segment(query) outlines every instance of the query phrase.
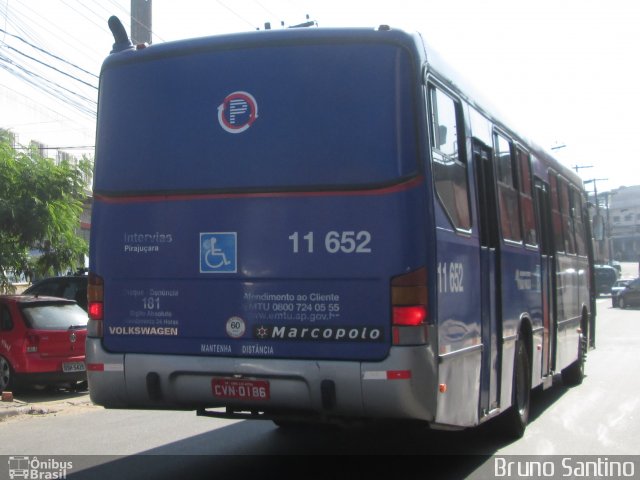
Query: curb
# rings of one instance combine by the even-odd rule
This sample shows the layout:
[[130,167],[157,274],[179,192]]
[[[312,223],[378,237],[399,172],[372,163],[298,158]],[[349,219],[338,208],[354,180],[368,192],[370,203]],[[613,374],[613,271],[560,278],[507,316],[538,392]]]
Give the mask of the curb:
[[32,403],[27,402],[15,400],[9,402],[5,401],[0,401],[0,422],[8,418],[20,415],[42,415],[53,414],[70,407],[86,405],[93,405],[91,401],[87,399],[79,399],[71,400],[67,399],[50,401],[52,402]]
[[4,405],[0,405],[0,421],[1,421],[7,418],[22,414],[28,413],[31,409],[27,406],[9,406],[5,407]]
[[51,408],[43,406],[35,405],[26,404],[22,405],[14,405],[6,407],[0,404],[0,421],[1,421],[7,418],[23,414],[32,415],[43,415],[56,413],[61,409],[55,408]]

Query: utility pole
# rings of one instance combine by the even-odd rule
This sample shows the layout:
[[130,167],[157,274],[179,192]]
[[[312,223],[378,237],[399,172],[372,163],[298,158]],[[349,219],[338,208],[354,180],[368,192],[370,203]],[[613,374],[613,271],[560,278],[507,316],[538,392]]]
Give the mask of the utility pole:
[[609,263],[610,260],[609,243],[606,236],[609,232],[606,231],[604,219],[600,213],[600,206],[598,197],[597,184],[598,181],[605,181],[609,178],[594,178],[583,182],[585,185],[593,182],[594,190],[595,214],[592,220],[594,237],[596,250],[595,252],[595,262],[601,264]]
[[150,45],[152,42],[151,33],[152,35],[152,0],[131,0],[131,40],[134,46],[135,45],[146,43]]

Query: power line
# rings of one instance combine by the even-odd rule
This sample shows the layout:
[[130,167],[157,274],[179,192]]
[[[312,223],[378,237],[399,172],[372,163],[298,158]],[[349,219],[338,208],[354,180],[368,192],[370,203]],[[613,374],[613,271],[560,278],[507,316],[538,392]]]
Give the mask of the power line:
[[4,8],[4,18],[5,16],[4,28],[6,29],[8,18],[8,6],[9,0],[6,0],[6,4]]
[[29,96],[10,87],[5,84],[0,84],[3,89],[23,98],[23,103],[31,108],[35,106],[43,111],[47,111],[46,115],[50,118],[56,119],[45,123],[60,123],[66,121],[72,123],[74,123],[83,129],[85,128],[82,124],[78,123],[76,118],[72,118],[62,113],[58,110],[55,110],[41,103],[35,101]]
[[221,6],[226,9],[234,15],[245,23],[252,27],[252,29],[257,29],[256,25],[251,22],[238,13],[230,7],[225,4],[220,0],[216,0],[217,3]]
[[[17,20],[17,15],[13,15],[16,17],[16,20],[12,19],[9,13],[9,6],[8,2],[4,7],[2,12],[5,18],[5,24],[4,28],[6,29],[8,24],[12,26],[18,31],[22,32],[24,35],[29,36],[27,31],[23,28]],[[13,9],[14,13],[17,13],[15,9]]]
[[[23,124],[30,119],[52,119],[51,125],[18,128],[18,132],[32,131],[28,135],[34,135],[34,127],[39,136],[45,129],[53,140],[48,143],[57,144],[55,138],[67,138],[67,132],[60,136],[59,131],[69,131],[71,141],[63,140],[66,145],[89,145],[91,135],[86,134],[89,129],[95,132],[97,67],[82,68],[82,65],[94,65],[99,59],[89,47],[92,43],[74,37],[78,36],[76,28],[63,28],[46,12],[49,7],[40,9],[33,2],[0,0],[0,84],[7,75],[7,85],[0,85],[9,108],[3,108],[2,119],[3,123]],[[69,5],[55,4],[56,13],[68,18],[76,17],[77,13]],[[103,27],[105,34],[97,31],[98,35],[106,36],[106,20]],[[73,55],[67,60],[69,52],[71,48]],[[10,88],[20,82],[21,87]],[[73,138],[83,139],[77,143]]]
[[[130,18],[132,13],[117,2],[113,0],[108,0],[111,5],[114,5],[116,9],[123,13],[126,18]],[[111,15],[114,12],[110,12]]]
[[[95,104],[93,100],[86,98],[75,91],[71,90],[40,75],[31,70],[17,61],[13,60],[8,57],[2,58],[6,63],[11,65],[11,67],[4,66],[3,69],[15,76],[29,83],[35,87],[55,97],[64,102],[68,102],[70,97],[65,93],[61,93],[63,91],[75,96],[85,101]],[[44,49],[20,36],[9,32],[4,29],[0,29],[4,36],[2,43],[6,50],[14,52],[23,57],[52,70],[62,75],[77,81],[97,91],[96,86],[49,63],[26,53],[22,50],[11,45],[6,41],[7,36],[14,38],[33,49],[74,68],[85,74],[97,78],[97,76],[73,63]],[[90,113],[84,105],[74,104],[84,113],[88,113],[95,116],[95,112]],[[22,73],[18,73],[16,69],[22,70]],[[32,36],[25,31],[26,35],[30,37]],[[16,26],[21,30],[25,30]],[[60,97],[61,94],[65,98]]]
[[67,77],[77,81],[83,84],[96,90],[98,90],[97,87],[77,77],[55,67],[43,61],[29,55],[9,45],[4,42],[2,42],[6,48],[11,50],[35,62],[53,70]]
[[260,7],[267,13],[273,17],[276,18],[279,16],[275,14],[275,13],[268,9],[258,0],[253,0],[255,4],[256,4]]
[[[131,19],[132,21],[137,23],[151,32],[152,36],[154,36],[162,42],[167,41],[163,38],[156,32],[149,28],[149,26],[144,23],[134,16],[132,14],[130,11],[118,4],[113,0],[108,0],[111,4],[115,6],[122,12],[126,15],[126,17]],[[100,6],[106,11],[102,5]]]
[[[90,109],[69,97],[60,91],[65,91],[89,103],[96,104],[96,102],[45,78],[38,74],[14,62],[9,58],[0,56],[0,60],[5,62],[4,64],[0,62],[0,67],[20,79],[24,80],[44,92],[55,97],[55,98],[73,106],[78,110],[94,118],[96,114],[95,110]],[[12,68],[16,68],[22,72],[21,74]],[[64,96],[63,100],[60,95]]]
[[[0,33],[1,32],[12,37],[17,39],[22,42],[39,51],[53,58],[71,66],[87,74],[96,78],[100,78],[98,76],[91,72],[82,68],[69,61],[50,52],[28,41],[17,35],[12,34],[3,29],[0,29]],[[7,44],[3,39],[3,43]]]
[[70,5],[64,0],[60,0],[61,4],[62,3],[69,8],[99,28],[104,30],[105,28],[104,22],[103,24],[98,24],[98,23],[81,12],[74,7]]
[[[0,55],[0,68],[19,79],[29,84],[47,94],[52,96],[66,105],[75,108],[81,112],[95,118],[95,101],[81,94],[77,90],[72,90],[61,85],[50,79],[50,75],[44,76],[31,69],[30,66],[20,62],[17,58],[12,58],[6,55]],[[26,57],[36,62],[36,64],[43,64],[59,72],[64,73],[52,66],[26,55]],[[23,53],[7,44],[5,50],[7,54],[11,51],[16,51],[21,54]],[[74,99],[75,96],[82,101],[92,104],[90,108]]]
[[[25,33],[25,37],[33,40],[39,44],[45,44],[49,45],[53,43],[66,46],[79,53],[86,59],[91,59],[92,62],[96,60],[95,52],[88,47],[85,42],[74,39],[68,30],[54,29],[49,28],[51,25],[48,18],[45,18],[40,11],[33,10],[27,3],[19,3],[20,8],[27,10],[27,13],[15,7],[14,3],[13,13],[15,18],[22,17],[21,23],[13,22],[17,29]],[[33,27],[40,32],[46,32],[48,35],[45,41],[35,31]],[[21,27],[22,23],[30,32]]]

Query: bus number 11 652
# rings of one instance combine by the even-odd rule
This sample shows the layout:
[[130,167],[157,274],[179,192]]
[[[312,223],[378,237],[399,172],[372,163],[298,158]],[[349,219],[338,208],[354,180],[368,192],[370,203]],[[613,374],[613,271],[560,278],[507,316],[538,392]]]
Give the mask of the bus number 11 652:
[[464,287],[463,283],[464,275],[464,267],[462,263],[458,262],[439,262],[437,271],[438,277],[438,288],[441,293],[460,293],[464,292]]
[[[336,231],[330,231],[324,237],[324,243],[325,251],[330,254],[341,253],[349,254],[354,253],[360,254],[365,253],[372,253],[372,249],[370,245],[372,238],[371,232],[365,231],[344,231],[340,232]],[[314,253],[314,232],[309,232],[301,237],[299,232],[295,232],[288,237],[291,240],[293,253]]]

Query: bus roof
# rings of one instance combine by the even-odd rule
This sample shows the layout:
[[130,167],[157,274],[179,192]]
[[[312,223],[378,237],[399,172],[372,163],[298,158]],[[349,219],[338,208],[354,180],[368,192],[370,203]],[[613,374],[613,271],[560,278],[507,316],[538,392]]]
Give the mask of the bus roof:
[[436,76],[473,108],[528,147],[535,155],[576,185],[583,186],[581,178],[572,170],[559,162],[548,151],[514,128],[512,123],[488,100],[480,93],[461,75],[444,60],[441,55],[426,42],[420,33],[409,33],[403,30],[382,25],[376,28],[296,28],[236,33],[180,40],[140,47],[128,46],[119,51],[114,44],[114,50],[103,63],[101,74],[107,69],[134,62],[142,62],[179,55],[209,51],[276,46],[302,45],[320,43],[391,43],[406,48],[414,57],[417,63],[426,66],[421,75],[428,72]]
[[131,47],[118,51],[114,51],[108,56],[103,65],[103,70],[113,66],[131,61],[143,61],[163,57],[187,53],[211,50],[276,46],[304,45],[308,43],[334,43],[365,42],[378,43],[382,42],[398,44],[421,54],[418,37],[402,30],[380,27],[376,29],[362,28],[327,28],[291,29],[260,31],[236,33],[186,39],[150,45],[145,47]]

